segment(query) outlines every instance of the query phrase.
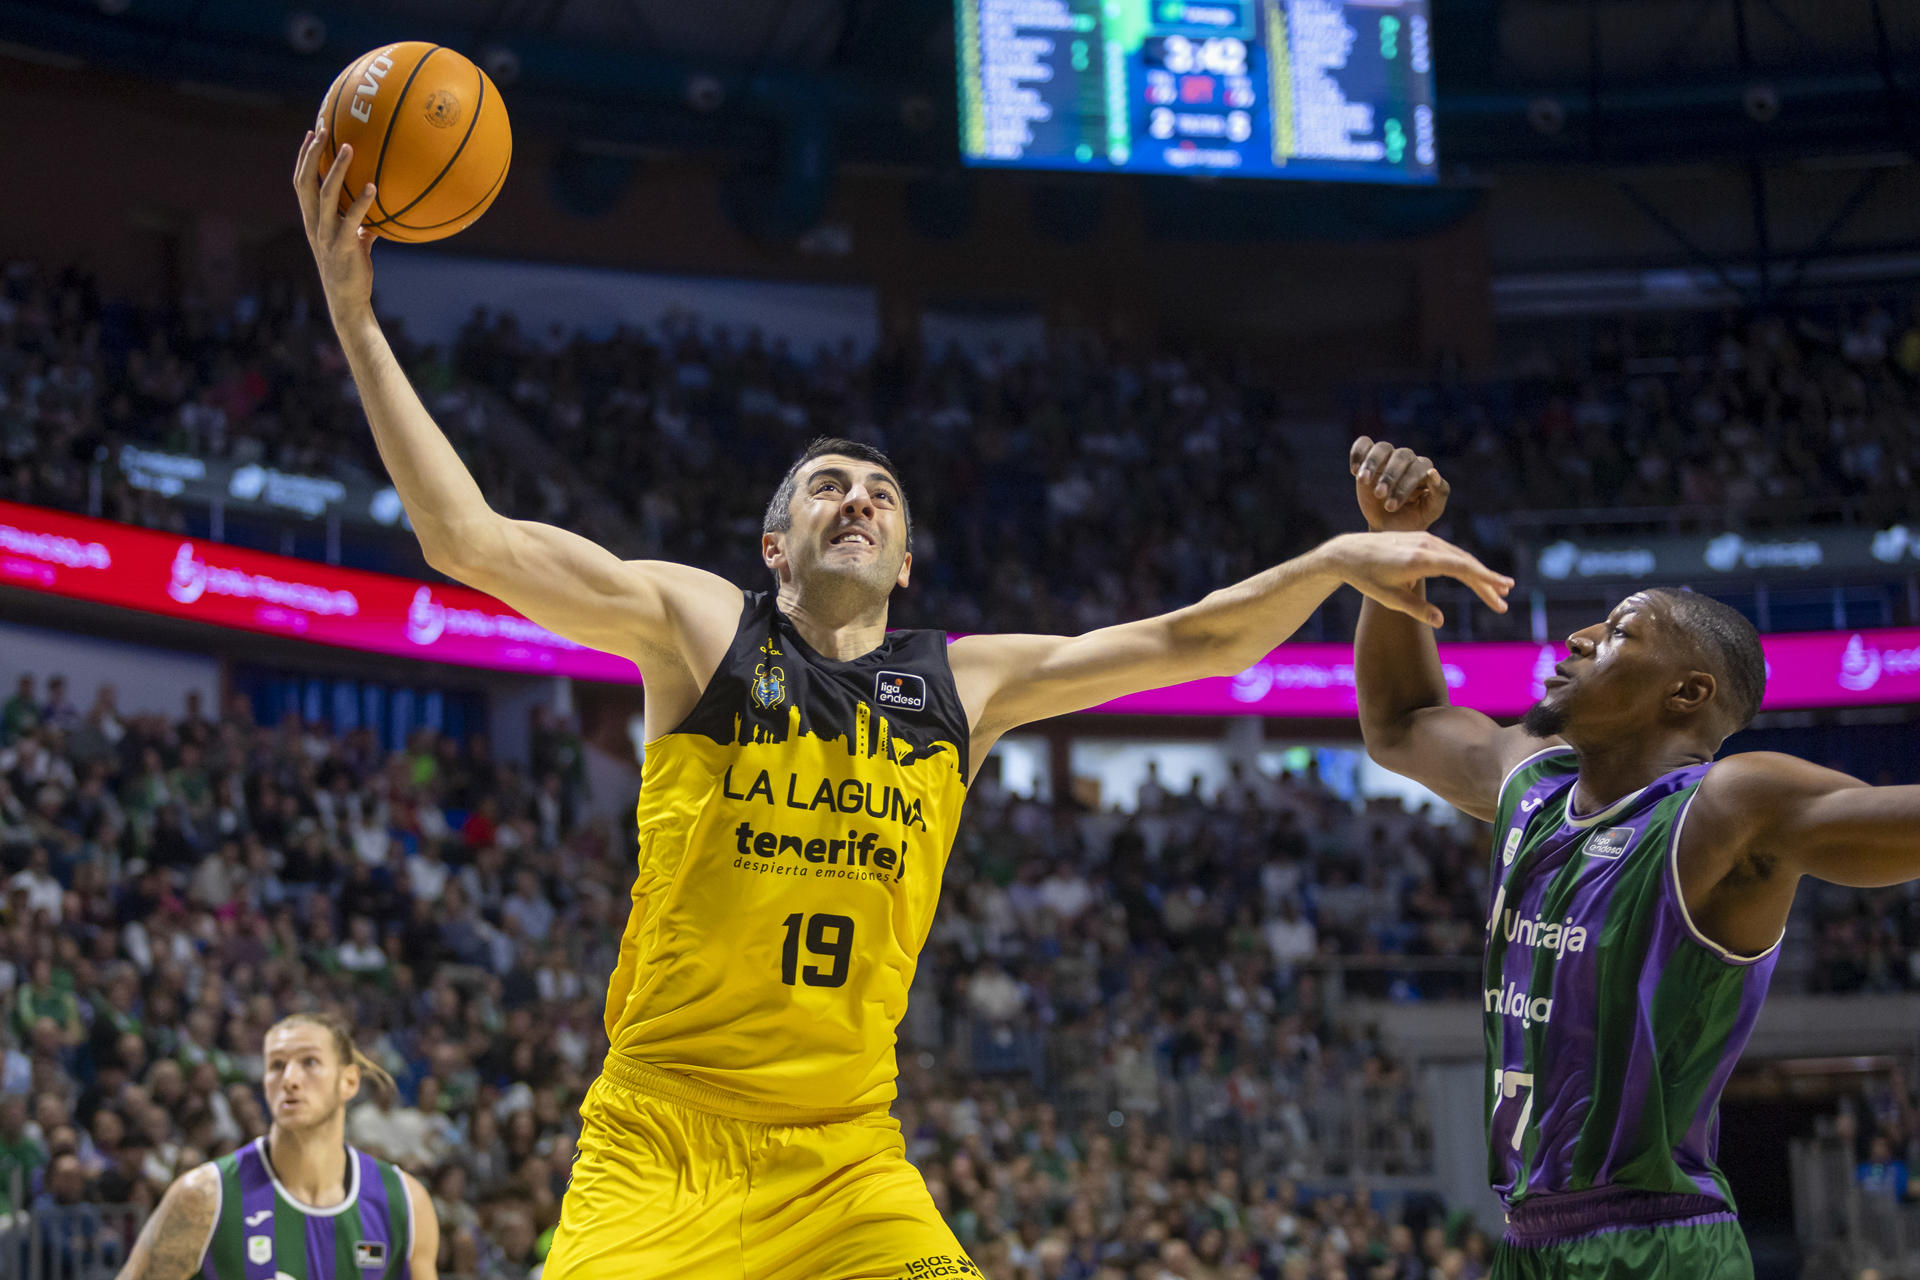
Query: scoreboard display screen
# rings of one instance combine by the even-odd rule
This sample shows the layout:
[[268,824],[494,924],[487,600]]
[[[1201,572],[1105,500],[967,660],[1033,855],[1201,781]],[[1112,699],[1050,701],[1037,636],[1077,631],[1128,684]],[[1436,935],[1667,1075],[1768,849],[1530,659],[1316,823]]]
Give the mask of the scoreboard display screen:
[[956,0],[962,155],[967,163],[988,166],[1407,182],[1433,181],[1437,165],[1427,0]]

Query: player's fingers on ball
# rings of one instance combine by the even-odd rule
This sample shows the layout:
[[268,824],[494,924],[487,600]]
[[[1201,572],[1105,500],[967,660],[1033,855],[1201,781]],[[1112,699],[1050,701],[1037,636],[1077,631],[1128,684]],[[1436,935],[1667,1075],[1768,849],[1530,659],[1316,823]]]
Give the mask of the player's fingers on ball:
[[314,136],[313,130],[309,130],[306,134],[296,156],[296,163],[292,179],[296,188],[302,184],[302,180],[309,166],[309,158],[313,150]]
[[346,212],[343,225],[347,228],[357,231],[363,229],[361,225],[375,198],[376,190],[374,184],[368,182]]
[[1350,472],[1356,476],[1360,474],[1374,443],[1370,437],[1363,435],[1356,438],[1350,447]]
[[344,184],[352,153],[351,145],[341,145],[320,187],[320,208],[325,209],[337,209],[341,189]]

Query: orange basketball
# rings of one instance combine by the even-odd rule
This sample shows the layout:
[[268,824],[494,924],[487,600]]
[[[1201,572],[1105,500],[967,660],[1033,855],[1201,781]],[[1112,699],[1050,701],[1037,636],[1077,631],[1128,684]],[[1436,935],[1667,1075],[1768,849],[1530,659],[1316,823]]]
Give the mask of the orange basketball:
[[510,164],[512,142],[508,116],[497,89],[482,69],[451,48],[415,41],[385,46],[363,55],[344,70],[327,93],[316,122],[327,129],[323,173],[343,144],[353,148],[340,199],[343,213],[370,181],[376,185],[376,197],[363,225],[390,239],[407,242],[435,241],[462,230],[482,214],[498,194]]

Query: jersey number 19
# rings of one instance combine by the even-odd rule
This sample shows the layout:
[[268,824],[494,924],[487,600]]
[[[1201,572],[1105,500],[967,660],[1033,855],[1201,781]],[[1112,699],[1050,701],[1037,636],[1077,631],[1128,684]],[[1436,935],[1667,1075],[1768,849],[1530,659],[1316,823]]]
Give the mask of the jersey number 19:
[[[785,939],[782,951],[782,982],[792,987],[799,980],[816,987],[838,987],[845,984],[850,964],[854,927],[852,918],[833,914],[817,914],[807,917],[795,912],[784,920]],[[806,924],[806,947],[812,955],[833,961],[831,969],[825,971],[811,963],[802,971],[799,967],[799,952],[803,919]]]

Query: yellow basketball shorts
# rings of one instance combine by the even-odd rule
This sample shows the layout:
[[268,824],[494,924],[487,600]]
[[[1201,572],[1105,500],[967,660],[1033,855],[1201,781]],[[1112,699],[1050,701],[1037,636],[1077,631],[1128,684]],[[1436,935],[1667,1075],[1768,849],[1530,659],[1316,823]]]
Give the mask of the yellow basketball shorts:
[[717,1113],[726,1108],[691,1082],[612,1057],[582,1104],[583,1134],[542,1280],[935,1280],[981,1276],[937,1210],[918,1171],[907,1161],[899,1123],[882,1111],[827,1123],[781,1124]]

